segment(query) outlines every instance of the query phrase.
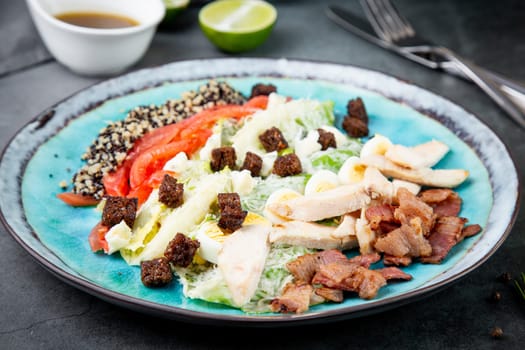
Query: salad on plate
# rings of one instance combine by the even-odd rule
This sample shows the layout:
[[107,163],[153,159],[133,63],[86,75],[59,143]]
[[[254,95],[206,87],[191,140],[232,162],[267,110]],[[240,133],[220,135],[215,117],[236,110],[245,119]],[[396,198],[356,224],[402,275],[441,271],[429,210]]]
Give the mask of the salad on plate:
[[446,144],[435,139],[413,146],[392,143],[388,136],[369,131],[365,103],[359,98],[349,99],[345,117],[337,123],[333,102],[306,98],[291,98],[282,94],[271,84],[255,84],[247,98],[224,82],[212,81],[162,106],[142,106],[130,111],[125,120],[111,123],[103,129],[83,157],[85,164],[73,177],[73,191],[60,193],[58,197],[71,206],[97,206],[101,218],[87,238],[94,253],[118,254],[133,268],[141,268],[141,281],[147,288],[160,288],[171,283],[182,283],[185,297],[223,304],[251,313],[305,313],[313,304],[340,303],[346,298],[374,299],[385,285],[413,279],[403,268],[413,264],[440,264],[457,242],[481,232],[481,227],[460,216],[462,199],[454,189],[468,178],[468,169],[439,169],[439,162],[450,150]]

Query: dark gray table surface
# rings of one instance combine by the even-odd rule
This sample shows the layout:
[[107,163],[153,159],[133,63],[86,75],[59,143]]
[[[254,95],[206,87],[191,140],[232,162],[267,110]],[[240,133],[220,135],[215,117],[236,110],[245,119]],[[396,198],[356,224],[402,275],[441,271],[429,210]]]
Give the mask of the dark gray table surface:
[[[525,216],[523,205],[509,237],[490,259],[456,283],[436,294],[392,310],[356,319],[311,326],[253,329],[202,326],[157,318],[106,303],[59,280],[36,263],[1,226],[0,235],[0,349],[117,348],[226,349],[236,348],[271,349],[421,348],[427,349],[462,348],[468,349],[493,348],[521,349],[525,347],[525,301],[519,299],[511,284],[498,281],[498,276],[507,271],[514,276],[525,269]],[[277,24],[269,40],[258,49],[240,56],[309,59],[349,64],[388,73],[417,84],[455,102],[479,116],[507,145],[522,175],[524,171],[525,135],[475,86],[460,79],[426,69],[369,44],[337,27],[323,14],[327,1],[273,1],[280,13]],[[419,1],[397,0],[396,4],[419,31],[485,67],[525,83],[525,2],[518,0],[484,1]],[[49,58],[32,26],[24,2],[0,1],[0,37],[3,48],[0,52],[0,134],[0,148],[4,146],[16,131],[46,107],[99,80],[75,75]],[[216,50],[203,36],[196,21],[198,6],[194,6],[185,12],[176,28],[170,31],[159,31],[146,55],[132,70],[184,59],[229,56]],[[497,341],[489,332],[495,325],[502,328],[505,336]],[[330,1],[360,11],[358,1]],[[502,293],[500,302],[489,301],[494,290]]]

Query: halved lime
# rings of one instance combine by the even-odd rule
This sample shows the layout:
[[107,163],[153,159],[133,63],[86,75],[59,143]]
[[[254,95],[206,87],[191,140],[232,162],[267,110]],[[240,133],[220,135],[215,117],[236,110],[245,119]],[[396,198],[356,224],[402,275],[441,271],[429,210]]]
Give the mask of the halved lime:
[[180,13],[188,7],[190,0],[163,0],[166,8],[166,12],[164,17],[160,24],[163,27],[168,27],[172,25],[176,20]]
[[199,23],[203,32],[210,41],[223,51],[230,52],[239,52],[251,50],[264,43],[272,30],[277,18],[277,10],[270,4],[261,0],[217,0],[208,4],[201,9],[199,13]]

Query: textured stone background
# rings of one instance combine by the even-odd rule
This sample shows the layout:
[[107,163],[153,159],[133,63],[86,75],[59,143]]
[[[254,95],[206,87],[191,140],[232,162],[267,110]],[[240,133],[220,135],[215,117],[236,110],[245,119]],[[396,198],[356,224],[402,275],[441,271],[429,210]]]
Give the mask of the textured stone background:
[[[344,349],[358,347],[373,349],[393,348],[397,349],[494,348],[521,349],[525,343],[525,301],[518,299],[512,285],[499,282],[496,277],[507,271],[514,275],[525,270],[525,215],[522,207],[510,236],[490,259],[463,279],[441,292],[398,308],[362,318],[320,325],[277,329],[243,329],[202,326],[171,321],[135,312],[104,302],[62,282],[42,268],[9,236],[4,228],[0,227],[0,349],[118,348],[223,349],[241,348],[264,349]],[[417,84],[456,102],[480,117],[505,141],[521,173],[525,172],[525,135],[474,85],[451,76],[421,67],[363,41],[333,24],[324,14],[325,5],[339,3],[360,12],[359,1],[284,1],[273,1],[280,14],[274,32],[263,46],[241,56],[308,59],[351,64],[388,73]],[[486,67],[525,83],[525,2],[519,0],[485,1],[419,1],[399,0],[394,3],[411,20],[418,31]],[[50,58],[33,28],[24,2],[1,0],[0,8],[0,148],[4,146],[15,131],[45,108],[98,80],[75,76]],[[145,57],[132,70],[184,59],[227,56],[214,48],[202,35],[196,21],[199,4],[195,4],[184,13],[175,29],[158,33]],[[498,325],[505,333],[501,341],[490,337],[491,327]],[[494,290],[500,291],[502,298],[497,304],[489,300]]]

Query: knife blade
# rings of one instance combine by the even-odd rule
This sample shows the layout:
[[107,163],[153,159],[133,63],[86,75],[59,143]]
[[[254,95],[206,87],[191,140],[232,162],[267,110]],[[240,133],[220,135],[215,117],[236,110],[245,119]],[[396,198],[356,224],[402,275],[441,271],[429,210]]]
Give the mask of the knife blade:
[[[328,18],[343,28],[356,35],[372,43],[432,69],[441,70],[454,75],[459,76],[467,80],[471,80],[459,72],[455,64],[438,55],[424,55],[414,50],[405,50],[404,48],[383,40],[378,37],[370,23],[349,11],[341,7],[335,5],[327,6],[326,14]],[[525,111],[525,87],[507,78],[490,71],[483,69],[483,72],[495,81],[500,87],[502,91]]]

